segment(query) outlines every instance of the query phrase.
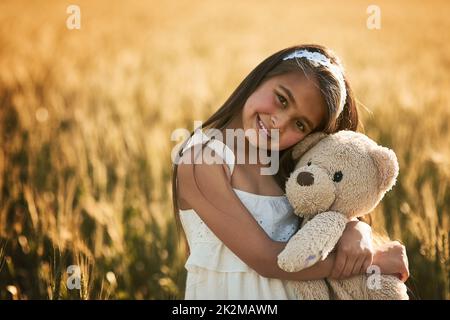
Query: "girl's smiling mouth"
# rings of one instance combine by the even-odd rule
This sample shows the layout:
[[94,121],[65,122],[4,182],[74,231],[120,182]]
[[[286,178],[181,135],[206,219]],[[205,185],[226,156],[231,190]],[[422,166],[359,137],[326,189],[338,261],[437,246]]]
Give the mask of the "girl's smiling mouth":
[[258,128],[264,131],[266,135],[270,138],[270,134],[269,131],[259,116],[259,114],[256,115],[256,120]]

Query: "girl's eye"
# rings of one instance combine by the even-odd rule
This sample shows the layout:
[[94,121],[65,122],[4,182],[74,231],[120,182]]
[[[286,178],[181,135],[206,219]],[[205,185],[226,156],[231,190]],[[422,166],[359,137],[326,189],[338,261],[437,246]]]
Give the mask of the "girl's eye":
[[296,125],[297,127],[300,131],[305,132],[306,129],[304,125],[301,121],[296,121]]
[[307,165],[309,166],[313,163],[311,161],[308,161]]
[[278,94],[277,93],[277,97],[280,103],[282,104],[283,108],[286,108],[288,103],[288,102],[282,95]]
[[333,181],[338,182],[340,182],[342,180],[343,176],[342,172],[340,171],[336,171],[338,172],[335,172],[333,179]]

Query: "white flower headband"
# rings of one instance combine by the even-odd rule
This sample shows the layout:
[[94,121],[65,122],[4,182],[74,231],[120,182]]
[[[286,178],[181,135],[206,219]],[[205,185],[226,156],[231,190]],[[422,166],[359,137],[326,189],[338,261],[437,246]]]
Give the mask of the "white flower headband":
[[326,56],[318,52],[314,52],[304,49],[300,50],[296,50],[282,59],[285,60],[296,58],[306,58],[316,67],[320,65],[327,67],[337,80],[339,84],[340,92],[340,101],[339,105],[337,109],[337,118],[342,111],[344,107],[347,95],[343,73],[343,71],[341,67],[332,63]]

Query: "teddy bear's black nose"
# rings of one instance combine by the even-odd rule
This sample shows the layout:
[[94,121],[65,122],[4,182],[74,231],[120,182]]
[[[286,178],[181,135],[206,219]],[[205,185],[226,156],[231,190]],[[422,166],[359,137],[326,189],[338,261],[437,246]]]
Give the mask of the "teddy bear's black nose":
[[300,172],[297,177],[297,183],[301,186],[309,186],[313,184],[314,182],[314,177],[312,173],[308,172]]

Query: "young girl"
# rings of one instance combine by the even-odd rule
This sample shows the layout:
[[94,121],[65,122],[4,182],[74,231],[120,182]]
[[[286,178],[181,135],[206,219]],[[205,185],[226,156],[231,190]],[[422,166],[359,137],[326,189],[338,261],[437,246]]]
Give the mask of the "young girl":
[[[180,218],[188,242],[190,254],[185,266],[188,271],[185,295],[185,299],[295,299],[293,281],[322,279],[328,277],[340,279],[365,272],[372,263],[378,265],[384,274],[399,274],[405,282],[409,274],[404,246],[395,241],[374,253],[371,244],[371,227],[361,221],[350,221],[334,252],[326,259],[303,271],[290,273],[282,271],[277,265],[277,257],[300,224],[284,194],[285,182],[294,166],[291,156],[292,147],[310,133],[320,131],[331,133],[341,130],[357,130],[358,116],[352,91],[338,59],[329,49],[318,45],[301,45],[282,50],[270,56],[257,66],[241,83],[221,108],[202,125],[201,129],[218,129],[226,136],[226,130],[255,130],[259,135],[245,137],[243,146],[227,140],[214,139],[202,130],[196,130],[180,149],[173,173],[173,201],[175,215]],[[274,175],[261,175],[261,169],[268,167],[258,158],[256,162],[236,162],[237,155],[245,155],[246,160],[251,153],[262,148],[279,152],[280,168]],[[200,146],[201,156],[213,154],[223,159],[224,163],[204,160],[199,163],[195,149]],[[278,144],[261,145],[261,137],[270,138],[273,131],[278,134]]]

